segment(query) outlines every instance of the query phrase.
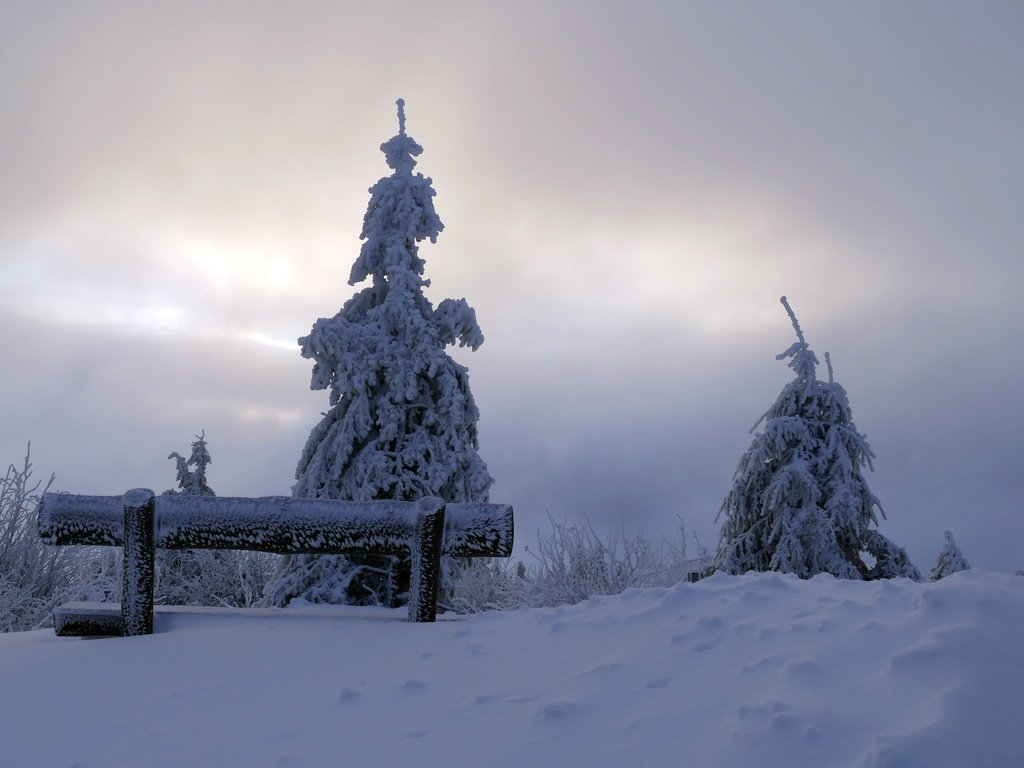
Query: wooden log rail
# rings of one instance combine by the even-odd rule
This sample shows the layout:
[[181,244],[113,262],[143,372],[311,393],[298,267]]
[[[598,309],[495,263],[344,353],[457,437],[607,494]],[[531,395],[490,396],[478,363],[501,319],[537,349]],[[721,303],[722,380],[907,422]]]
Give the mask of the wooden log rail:
[[155,494],[149,489],[133,489],[121,496],[91,496],[46,492],[38,507],[38,532],[47,544],[118,546],[123,548],[123,593],[119,616],[103,604],[77,604],[55,610],[55,629],[60,636],[152,634],[156,549],[229,549],[256,550],[282,554],[340,554],[413,555],[408,620],[421,623],[435,620],[441,556],[475,557],[486,556],[508,557],[511,553],[514,533],[513,511],[510,505],[475,503],[445,503],[434,497],[415,502],[381,501],[360,502],[286,497],[245,498]]

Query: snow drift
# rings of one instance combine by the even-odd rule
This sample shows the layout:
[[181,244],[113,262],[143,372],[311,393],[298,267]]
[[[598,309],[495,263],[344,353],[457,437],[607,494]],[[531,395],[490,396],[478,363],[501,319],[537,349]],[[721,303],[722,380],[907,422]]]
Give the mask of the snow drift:
[[1024,765],[1024,662],[1024,578],[968,570],[934,583],[841,581],[825,574],[806,581],[774,573],[711,577],[701,582],[595,598],[572,607],[483,614],[430,625],[407,624],[401,610],[322,606],[230,614],[192,608],[160,617],[155,636],[96,640],[57,639],[50,630],[0,635],[0,739],[5,764],[24,766],[386,766],[759,766],[1002,768]]

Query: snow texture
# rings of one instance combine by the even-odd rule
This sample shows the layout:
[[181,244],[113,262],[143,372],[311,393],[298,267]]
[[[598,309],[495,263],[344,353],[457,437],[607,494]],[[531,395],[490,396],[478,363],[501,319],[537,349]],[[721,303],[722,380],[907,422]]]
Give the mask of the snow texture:
[[938,580],[957,572],[967,570],[971,568],[955,541],[951,532],[947,530],[944,532],[945,538],[945,544],[938,557],[937,562],[930,575],[931,580]]
[[822,572],[846,579],[870,579],[903,576],[920,580],[920,574],[901,549],[872,527],[879,523],[874,510],[882,511],[878,500],[871,492],[861,469],[871,469],[872,452],[865,436],[856,429],[846,391],[833,380],[831,361],[826,357],[830,379],[825,383],[815,376],[818,363],[786,298],[781,297],[798,340],[776,359],[786,359],[796,375],[754,427],[765,424],[741,459],[718,517],[724,517],[716,560],[717,567],[727,573],[740,574],[751,570],[791,572],[805,579]]
[[94,641],[58,638],[50,630],[0,635],[0,742],[5,766],[100,768],[207,766],[322,768],[329,766],[584,766],[602,768],[684,765],[708,768],[827,766],[831,768],[1007,768],[1024,765],[1024,664],[1024,578],[971,569],[936,582],[839,580],[823,574],[808,580],[778,573],[718,574],[695,584],[637,590],[561,608],[483,614],[431,624],[405,624],[403,612],[376,608],[310,606],[254,611],[179,610],[158,612],[154,636]]
[[122,546],[124,541],[123,516],[123,498],[119,496],[98,496],[45,493],[38,506],[37,512],[39,536],[48,544],[87,544],[101,546]]
[[[398,100],[399,133],[380,146],[393,173],[373,185],[360,237],[364,241],[350,274],[350,286],[369,279],[372,283],[349,299],[335,317],[318,319],[309,334],[299,339],[302,356],[314,361],[310,388],[330,390],[330,409],[312,430],[297,466],[293,496],[367,501],[377,499],[413,500],[436,496],[447,502],[485,502],[492,479],[478,453],[477,407],[470,391],[467,369],[445,353],[446,346],[457,343],[475,350],[484,342],[474,311],[464,299],[445,299],[435,310],[425,295],[424,261],[418,254],[419,241],[435,242],[444,227],[434,208],[431,179],[413,171],[422,149],[405,131],[404,101]],[[376,602],[381,599],[380,574],[394,571],[378,561],[357,562],[345,557],[320,558],[302,556],[288,558],[268,591],[267,604],[284,605],[295,597],[320,602]]]

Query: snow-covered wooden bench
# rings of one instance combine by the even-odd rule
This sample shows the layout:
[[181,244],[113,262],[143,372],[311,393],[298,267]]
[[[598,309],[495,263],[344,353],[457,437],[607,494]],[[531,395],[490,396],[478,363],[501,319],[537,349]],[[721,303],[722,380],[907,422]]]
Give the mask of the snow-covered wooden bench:
[[97,496],[45,493],[38,508],[38,534],[49,544],[118,546],[123,548],[123,591],[121,604],[77,603],[55,609],[55,632],[63,636],[152,634],[155,566],[155,549],[243,549],[285,554],[348,554],[411,555],[409,621],[435,621],[441,557],[510,556],[514,537],[513,511],[510,505],[475,503],[445,503],[434,497],[415,502],[383,501],[358,502],[284,497],[241,498],[180,495],[156,495],[149,489],[133,489],[121,496]]

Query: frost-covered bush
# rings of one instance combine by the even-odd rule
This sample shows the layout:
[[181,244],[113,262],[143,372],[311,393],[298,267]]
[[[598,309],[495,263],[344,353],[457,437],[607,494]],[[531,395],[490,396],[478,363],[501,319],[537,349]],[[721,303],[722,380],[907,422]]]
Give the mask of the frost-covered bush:
[[539,534],[536,549],[526,548],[529,562],[495,558],[474,559],[455,582],[453,597],[447,607],[457,612],[470,613],[488,610],[508,610],[524,607],[549,607],[577,603],[596,595],[613,595],[634,587],[669,586],[709,572],[712,561],[698,544],[699,557],[687,558],[686,532],[681,523],[678,540],[674,545],[665,542],[654,548],[641,531],[629,536],[623,531],[603,537],[597,534],[590,523],[574,524],[558,521],[549,515],[549,531]]
[[478,558],[472,560],[462,571],[454,584],[453,593],[444,608],[459,613],[475,613],[493,610],[511,610],[530,605],[526,566],[520,561],[515,561],[510,558]]
[[66,597],[58,601],[58,604],[69,601],[108,602],[120,602],[122,586],[122,549],[118,547],[74,547],[62,546],[61,549],[73,559],[70,580],[70,589]]
[[45,485],[34,479],[30,455],[28,450],[21,466],[9,465],[0,488],[0,631],[19,631],[52,626],[52,610],[64,602],[80,600],[111,602],[119,601],[121,585],[121,550],[109,547],[75,547],[46,545],[38,535],[36,509],[41,495],[50,489],[55,478],[51,476]]
[[76,567],[71,554],[58,548],[44,546],[37,533],[35,512],[40,494],[49,490],[54,478],[50,477],[46,484],[34,480],[29,446],[21,466],[9,465],[0,485],[0,631],[5,632],[31,629],[48,624],[53,606],[69,588],[70,573]]
[[920,575],[903,550],[877,531],[876,509],[885,517],[879,502],[869,489],[862,469],[871,469],[872,450],[854,424],[846,390],[833,380],[831,362],[826,354],[829,376],[827,383],[816,378],[817,362],[785,297],[781,297],[798,340],[776,359],[787,359],[797,377],[784,387],[775,402],[753,428],[765,424],[739,462],[732,485],[717,516],[723,518],[716,559],[717,567],[726,573],[740,574],[750,570],[791,572],[805,579],[821,572],[848,579],[907,577],[920,580]]
[[[362,246],[350,274],[350,286],[368,279],[372,282],[349,299],[333,318],[319,318],[308,335],[298,339],[303,357],[314,361],[310,388],[330,390],[330,408],[312,430],[297,466],[293,496],[361,501],[378,499],[415,500],[432,495],[449,502],[486,501],[492,480],[477,450],[477,407],[470,391],[467,368],[455,362],[444,350],[454,343],[476,350],[484,340],[473,309],[462,299],[445,299],[435,309],[422,291],[430,282],[423,277],[425,263],[418,253],[418,242],[434,242],[444,227],[434,209],[432,180],[412,171],[422,148],[405,131],[404,105],[399,99],[399,133],[380,146],[393,173],[374,184],[361,232]],[[389,558],[334,555],[297,555],[286,557],[265,601],[271,605],[285,605],[294,597],[316,602],[370,604],[397,603],[408,587],[408,569],[393,568]]]
[[574,604],[591,596],[617,594],[629,587],[647,584],[653,573],[660,573],[660,562],[641,532],[632,537],[613,535],[603,541],[588,522],[582,525],[566,524],[548,517],[552,530],[550,536],[538,538],[537,551],[525,550],[536,559],[536,568],[532,580],[535,592],[540,595],[544,604]]

